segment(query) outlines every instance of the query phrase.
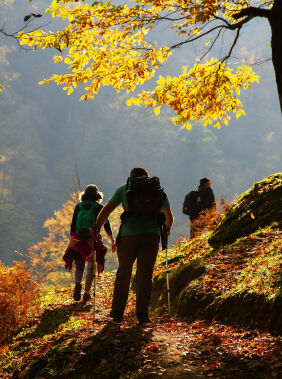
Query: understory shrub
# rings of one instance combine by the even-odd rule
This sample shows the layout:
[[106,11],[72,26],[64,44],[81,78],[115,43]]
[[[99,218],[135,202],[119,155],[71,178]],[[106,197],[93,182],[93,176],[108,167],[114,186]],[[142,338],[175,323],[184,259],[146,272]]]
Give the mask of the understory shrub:
[[15,331],[27,323],[31,314],[39,307],[39,285],[32,279],[32,275],[24,262],[17,262],[12,266],[6,266],[0,262],[0,343]]

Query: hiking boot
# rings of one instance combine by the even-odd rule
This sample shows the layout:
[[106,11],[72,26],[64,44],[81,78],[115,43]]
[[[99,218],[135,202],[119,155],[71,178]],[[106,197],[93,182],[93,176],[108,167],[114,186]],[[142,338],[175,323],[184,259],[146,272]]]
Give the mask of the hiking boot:
[[114,322],[118,322],[118,323],[122,322],[123,318],[123,313],[121,312],[117,312],[111,311],[110,316],[111,317],[112,317]]
[[137,315],[137,319],[140,324],[144,324],[149,323],[152,321],[149,318],[147,313],[138,312]]
[[76,301],[80,301],[81,297],[81,284],[79,283],[78,282],[75,286],[73,294],[73,299]]
[[84,293],[83,298],[83,302],[85,302],[85,303],[89,301],[91,298],[90,294],[88,293]]

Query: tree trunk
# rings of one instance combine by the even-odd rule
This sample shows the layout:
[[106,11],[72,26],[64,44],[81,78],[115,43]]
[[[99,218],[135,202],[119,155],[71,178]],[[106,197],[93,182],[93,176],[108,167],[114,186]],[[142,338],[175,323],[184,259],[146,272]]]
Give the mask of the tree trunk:
[[272,8],[270,13],[269,22],[271,27],[272,33],[271,43],[272,47],[272,59],[276,77],[276,80],[281,112],[282,114],[282,21],[281,23],[282,17],[282,0],[275,0]]

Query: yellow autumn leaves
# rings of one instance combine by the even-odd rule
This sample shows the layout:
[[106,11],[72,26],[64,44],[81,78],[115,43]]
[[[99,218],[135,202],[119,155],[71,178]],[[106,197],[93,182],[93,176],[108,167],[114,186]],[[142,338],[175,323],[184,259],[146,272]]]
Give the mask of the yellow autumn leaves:
[[[66,58],[59,56],[54,57],[54,63],[64,62],[71,73],[63,75],[54,75],[39,84],[47,84],[52,81],[59,85],[64,85],[63,89],[70,95],[79,83],[90,83],[85,89],[86,93],[80,98],[85,100],[93,98],[101,86],[112,85],[118,92],[123,89],[133,91],[137,85],[142,84],[154,76],[156,68],[167,59],[170,54],[165,46],[159,49],[155,45],[144,41],[149,29],[144,27],[140,28],[140,22],[135,21],[127,26],[128,18],[132,16],[131,12],[126,6],[118,12],[116,8],[100,4],[89,8],[86,4],[68,8],[55,2],[47,11],[52,13],[53,17],[67,18],[71,21],[65,29],[59,32],[49,34],[38,31],[26,34],[20,32],[21,44],[27,44],[36,49],[40,46],[43,48],[52,47],[60,51],[67,51]],[[120,26],[120,19],[123,14],[122,23]]]
[[[178,21],[170,26],[172,30],[177,30],[178,35],[200,35],[202,22],[207,22],[220,12],[226,12],[228,17],[232,9],[233,1],[205,0],[140,0],[128,4],[116,5],[110,2],[95,2],[91,5],[73,0],[54,0],[46,11],[54,17],[64,19],[67,26],[60,31],[46,33],[40,30],[29,33],[18,33],[22,44],[26,44],[35,48],[53,48],[61,53],[54,57],[54,63],[64,63],[68,71],[62,75],[54,75],[39,83],[46,84],[53,82],[62,86],[69,96],[79,84],[86,83],[85,91],[80,100],[92,99],[99,91],[102,86],[112,86],[118,92],[122,90],[129,92],[153,78],[157,70],[173,52],[168,46],[158,46],[157,42],[148,42],[151,38],[148,34],[162,19],[168,12],[177,13],[181,16]],[[127,104],[144,105],[148,108],[153,108],[157,116],[162,107],[169,107],[177,114],[172,119],[173,123],[189,129],[192,121],[201,122],[205,125],[212,124],[218,128],[223,124],[227,125],[232,112],[239,118],[244,113],[241,102],[237,97],[242,89],[248,89],[254,81],[258,81],[258,76],[247,66],[239,67],[234,71],[216,59],[212,58],[203,63],[196,63],[192,69],[182,68],[182,73],[177,77],[159,78],[153,91],[144,91],[135,98],[128,100]],[[239,0],[237,6],[246,6]],[[206,45],[211,41],[205,38]]]
[[169,75],[165,78],[160,76],[155,89],[152,92],[144,91],[136,98],[129,99],[126,105],[144,105],[148,108],[154,108],[154,113],[159,114],[161,106],[166,106],[173,109],[177,116],[172,118],[173,123],[187,129],[191,128],[190,120],[201,122],[205,125],[211,124],[215,127],[220,128],[222,124],[228,125],[230,118],[229,112],[234,112],[237,118],[244,114],[242,107],[242,103],[237,99],[236,95],[240,92],[240,88],[247,89],[253,82],[258,81],[258,76],[247,66],[238,67],[236,72],[217,60],[213,58],[203,64],[197,64],[189,72],[187,67],[182,67],[183,73],[178,77],[171,78]]

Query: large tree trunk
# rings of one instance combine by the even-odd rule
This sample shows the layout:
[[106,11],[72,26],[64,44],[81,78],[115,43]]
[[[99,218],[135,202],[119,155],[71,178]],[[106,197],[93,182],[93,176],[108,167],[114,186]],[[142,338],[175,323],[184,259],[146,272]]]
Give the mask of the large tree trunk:
[[275,0],[272,8],[270,13],[269,22],[271,27],[272,33],[271,46],[272,44],[272,59],[275,72],[279,99],[281,112],[282,114],[282,0]]
[[254,17],[260,17],[267,18],[270,24],[271,29],[272,33],[271,43],[272,47],[272,58],[276,79],[278,94],[280,104],[281,114],[282,112],[282,40],[282,0],[274,0],[273,5],[271,9],[252,7],[243,8],[242,10],[232,16],[236,20],[237,20],[243,17],[247,17],[243,20],[247,22]]

